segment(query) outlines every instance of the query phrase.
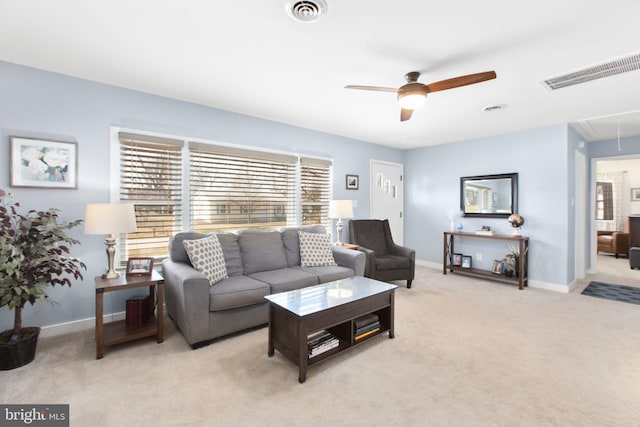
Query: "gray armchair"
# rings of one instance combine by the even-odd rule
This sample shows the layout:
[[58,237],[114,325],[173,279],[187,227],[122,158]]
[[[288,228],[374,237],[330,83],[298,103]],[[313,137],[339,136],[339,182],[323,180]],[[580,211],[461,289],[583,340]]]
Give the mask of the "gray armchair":
[[360,251],[366,253],[365,277],[383,281],[398,280],[407,280],[407,288],[410,288],[415,272],[415,250],[395,244],[392,238],[388,220],[378,220],[368,219],[366,220],[350,220],[349,229],[350,243],[358,245]]

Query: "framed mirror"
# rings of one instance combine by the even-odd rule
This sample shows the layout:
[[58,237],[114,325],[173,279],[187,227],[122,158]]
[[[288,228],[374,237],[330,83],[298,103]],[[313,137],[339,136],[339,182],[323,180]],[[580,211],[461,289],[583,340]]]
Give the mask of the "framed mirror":
[[460,207],[465,217],[506,218],[514,213],[518,213],[517,199],[518,199],[518,173],[474,176],[460,178]]

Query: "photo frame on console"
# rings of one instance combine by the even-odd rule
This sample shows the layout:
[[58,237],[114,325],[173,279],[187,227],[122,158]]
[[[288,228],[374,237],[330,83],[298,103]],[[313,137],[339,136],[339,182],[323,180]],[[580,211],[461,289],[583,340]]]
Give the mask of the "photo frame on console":
[[150,257],[136,257],[134,258],[129,258],[127,262],[126,273],[127,276],[148,276],[152,274],[154,259]]
[[459,253],[456,253],[452,254],[452,261],[451,261],[453,266],[461,266],[462,264],[462,257],[463,255]]
[[461,260],[461,267],[467,269],[471,269],[472,267],[472,257],[468,255],[462,255]]
[[500,275],[501,273],[502,275],[504,265],[503,261],[499,260],[494,260],[493,262],[492,269],[492,273]]

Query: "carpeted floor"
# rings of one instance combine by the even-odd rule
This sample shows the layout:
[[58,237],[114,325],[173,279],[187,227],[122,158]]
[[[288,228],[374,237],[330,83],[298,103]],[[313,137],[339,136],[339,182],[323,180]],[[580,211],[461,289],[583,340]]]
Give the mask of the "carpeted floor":
[[640,304],[640,288],[622,285],[604,283],[593,281],[582,291],[582,294],[595,297],[617,301],[636,304]]
[[587,283],[566,294],[530,288],[520,291],[512,286],[451,274],[444,276],[440,270],[418,267],[412,289],[401,286],[396,293],[395,339],[381,336],[309,370],[306,383],[298,384],[296,367],[280,354],[268,358],[266,327],[225,339],[192,351],[168,318],[165,323],[167,340],[159,345],[152,338],[108,349],[103,360],[95,360],[95,345],[92,330],[41,339],[35,362],[24,367],[0,373],[0,403],[69,403],[72,426],[280,426],[284,425],[391,426],[640,426],[640,306],[595,298],[586,298],[580,293]]

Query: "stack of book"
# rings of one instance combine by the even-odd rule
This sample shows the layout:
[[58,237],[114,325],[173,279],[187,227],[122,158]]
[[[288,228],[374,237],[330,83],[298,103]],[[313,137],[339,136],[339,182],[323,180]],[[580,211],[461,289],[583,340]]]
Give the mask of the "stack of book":
[[308,356],[310,359],[323,353],[339,346],[339,339],[327,331],[325,330],[321,330],[312,334],[308,336]]
[[354,330],[354,337],[356,341],[376,333],[380,330],[380,322],[378,316],[372,313],[361,317],[354,320],[353,326]]
[[137,326],[148,322],[151,316],[152,304],[150,295],[140,295],[127,299],[126,304],[126,318],[125,322],[127,326]]

